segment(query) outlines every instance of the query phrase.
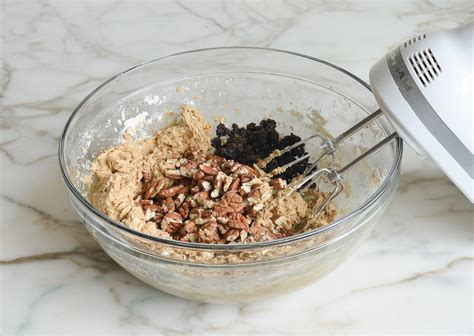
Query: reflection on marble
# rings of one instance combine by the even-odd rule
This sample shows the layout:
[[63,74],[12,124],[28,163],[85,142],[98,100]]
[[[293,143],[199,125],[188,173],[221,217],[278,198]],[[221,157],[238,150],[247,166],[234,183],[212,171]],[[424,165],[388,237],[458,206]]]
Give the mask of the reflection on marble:
[[56,152],[59,135],[71,111],[89,91],[114,73],[141,62],[182,50],[225,45],[251,45],[286,49],[304,53],[333,62],[366,79],[370,66],[390,48],[412,36],[426,31],[452,27],[473,20],[472,2],[468,1],[227,1],[6,1],[2,8],[2,56],[0,136],[1,194],[0,259],[1,279],[0,334],[142,334],[235,334],[396,333],[473,333],[473,207],[430,160],[421,160],[407,149],[399,190],[393,203],[368,241],[341,267],[318,283],[294,294],[261,303],[229,306],[217,306],[185,301],[154,290],[122,270],[104,254],[79,222],[67,202],[59,172]]

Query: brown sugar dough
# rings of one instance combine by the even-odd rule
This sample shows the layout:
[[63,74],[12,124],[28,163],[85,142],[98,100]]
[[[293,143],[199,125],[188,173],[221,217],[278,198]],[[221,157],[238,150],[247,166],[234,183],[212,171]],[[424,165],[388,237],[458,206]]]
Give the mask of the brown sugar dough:
[[254,223],[254,232],[263,228],[263,240],[274,239],[274,235],[282,233],[294,231],[294,226],[302,222],[306,218],[308,211],[308,206],[302,197],[298,192],[293,192],[289,193],[287,189],[274,195],[272,199],[258,215]]
[[143,192],[142,174],[144,170],[151,171],[155,179],[163,176],[163,165],[167,158],[177,156],[191,146],[197,147],[207,153],[210,148],[210,139],[209,132],[211,127],[203,118],[197,109],[188,105],[183,105],[180,110],[181,116],[175,124],[157,133],[154,138],[137,141],[126,135],[123,144],[106,150],[97,157],[92,166],[93,181],[89,191],[89,199],[92,205],[112,219],[122,222],[133,229],[157,236],[169,237],[169,235],[158,229],[154,223],[147,223],[143,210],[136,202],[136,197]]

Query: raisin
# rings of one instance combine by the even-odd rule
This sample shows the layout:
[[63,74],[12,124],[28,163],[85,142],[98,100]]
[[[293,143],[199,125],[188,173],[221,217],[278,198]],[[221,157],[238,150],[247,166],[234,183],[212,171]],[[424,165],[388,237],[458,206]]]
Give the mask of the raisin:
[[220,123],[217,127],[216,131],[216,135],[219,137],[228,135],[229,131],[229,129],[222,123]]
[[218,137],[216,137],[211,140],[211,145],[215,148],[217,148],[221,147],[221,139]]
[[[282,138],[276,129],[277,123],[271,119],[263,119],[258,124],[254,123],[249,123],[244,127],[240,127],[234,122],[229,129],[222,123],[217,126],[216,133],[217,136],[210,142],[215,149],[215,154],[247,165],[251,165],[267,157],[276,149],[283,149],[300,141],[300,137],[292,133]],[[265,171],[269,172],[278,167],[285,165],[306,154],[305,145],[302,144],[281,156],[274,159],[266,166]],[[293,178],[305,172],[310,164],[308,159],[306,159],[290,167],[283,173],[275,177],[283,178],[288,182]]]

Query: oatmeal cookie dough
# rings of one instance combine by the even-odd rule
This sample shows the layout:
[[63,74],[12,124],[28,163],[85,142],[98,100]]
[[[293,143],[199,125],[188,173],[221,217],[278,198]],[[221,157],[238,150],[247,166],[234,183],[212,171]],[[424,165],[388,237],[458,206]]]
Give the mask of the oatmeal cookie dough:
[[133,229],[154,235],[170,237],[162,231],[157,229],[154,224],[147,224],[144,212],[135,200],[143,191],[143,171],[150,171],[156,179],[163,176],[163,164],[167,158],[178,156],[191,146],[196,147],[205,152],[209,151],[210,147],[209,132],[211,127],[194,107],[185,104],[180,110],[181,116],[175,124],[157,133],[154,138],[139,141],[132,139],[130,135],[125,135],[123,144],[109,149],[100,154],[94,162],[92,168],[93,181],[89,193],[89,199],[94,207],[113,219],[122,222]]
[[[109,217],[135,230],[154,236],[182,241],[214,244],[251,243],[276,239],[289,236],[324,225],[333,220],[335,215],[333,203],[319,216],[315,216],[312,210],[323,201],[326,195],[315,189],[298,192],[293,190],[294,183],[289,185],[283,178],[274,176],[255,166],[251,166],[211,153],[210,126],[203,118],[199,111],[191,106],[185,105],[180,108],[180,116],[176,123],[160,131],[152,138],[136,141],[129,135],[124,136],[124,143],[106,150],[92,164],[92,184],[88,195],[92,205]],[[292,135],[283,138],[289,145],[297,139]],[[239,128],[233,127],[234,132]]]

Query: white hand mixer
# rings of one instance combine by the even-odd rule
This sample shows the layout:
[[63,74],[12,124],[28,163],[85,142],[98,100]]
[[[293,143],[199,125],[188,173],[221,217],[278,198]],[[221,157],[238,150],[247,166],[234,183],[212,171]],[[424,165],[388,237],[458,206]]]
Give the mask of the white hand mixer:
[[[474,23],[452,30],[435,32],[421,35],[410,40],[389,53],[372,67],[369,74],[371,86],[377,102],[381,108],[337,137],[329,139],[317,134],[311,136],[281,151],[281,155],[317,137],[322,140],[321,154],[308,169],[307,172],[295,188],[300,189],[309,185],[322,175],[326,175],[334,186],[334,190],[319,208],[318,212],[343,190],[342,175],[368,156],[374,153],[399,136],[413,148],[421,156],[430,156],[473,203],[474,199],[474,160],[473,151],[474,147],[473,128],[474,130],[472,85],[473,79],[473,45]],[[316,169],[317,165],[324,156],[333,155],[338,145],[346,139],[382,115],[386,116],[397,131],[393,133],[340,169],[332,167]],[[309,158],[309,153],[284,166],[283,170],[294,164]]]

